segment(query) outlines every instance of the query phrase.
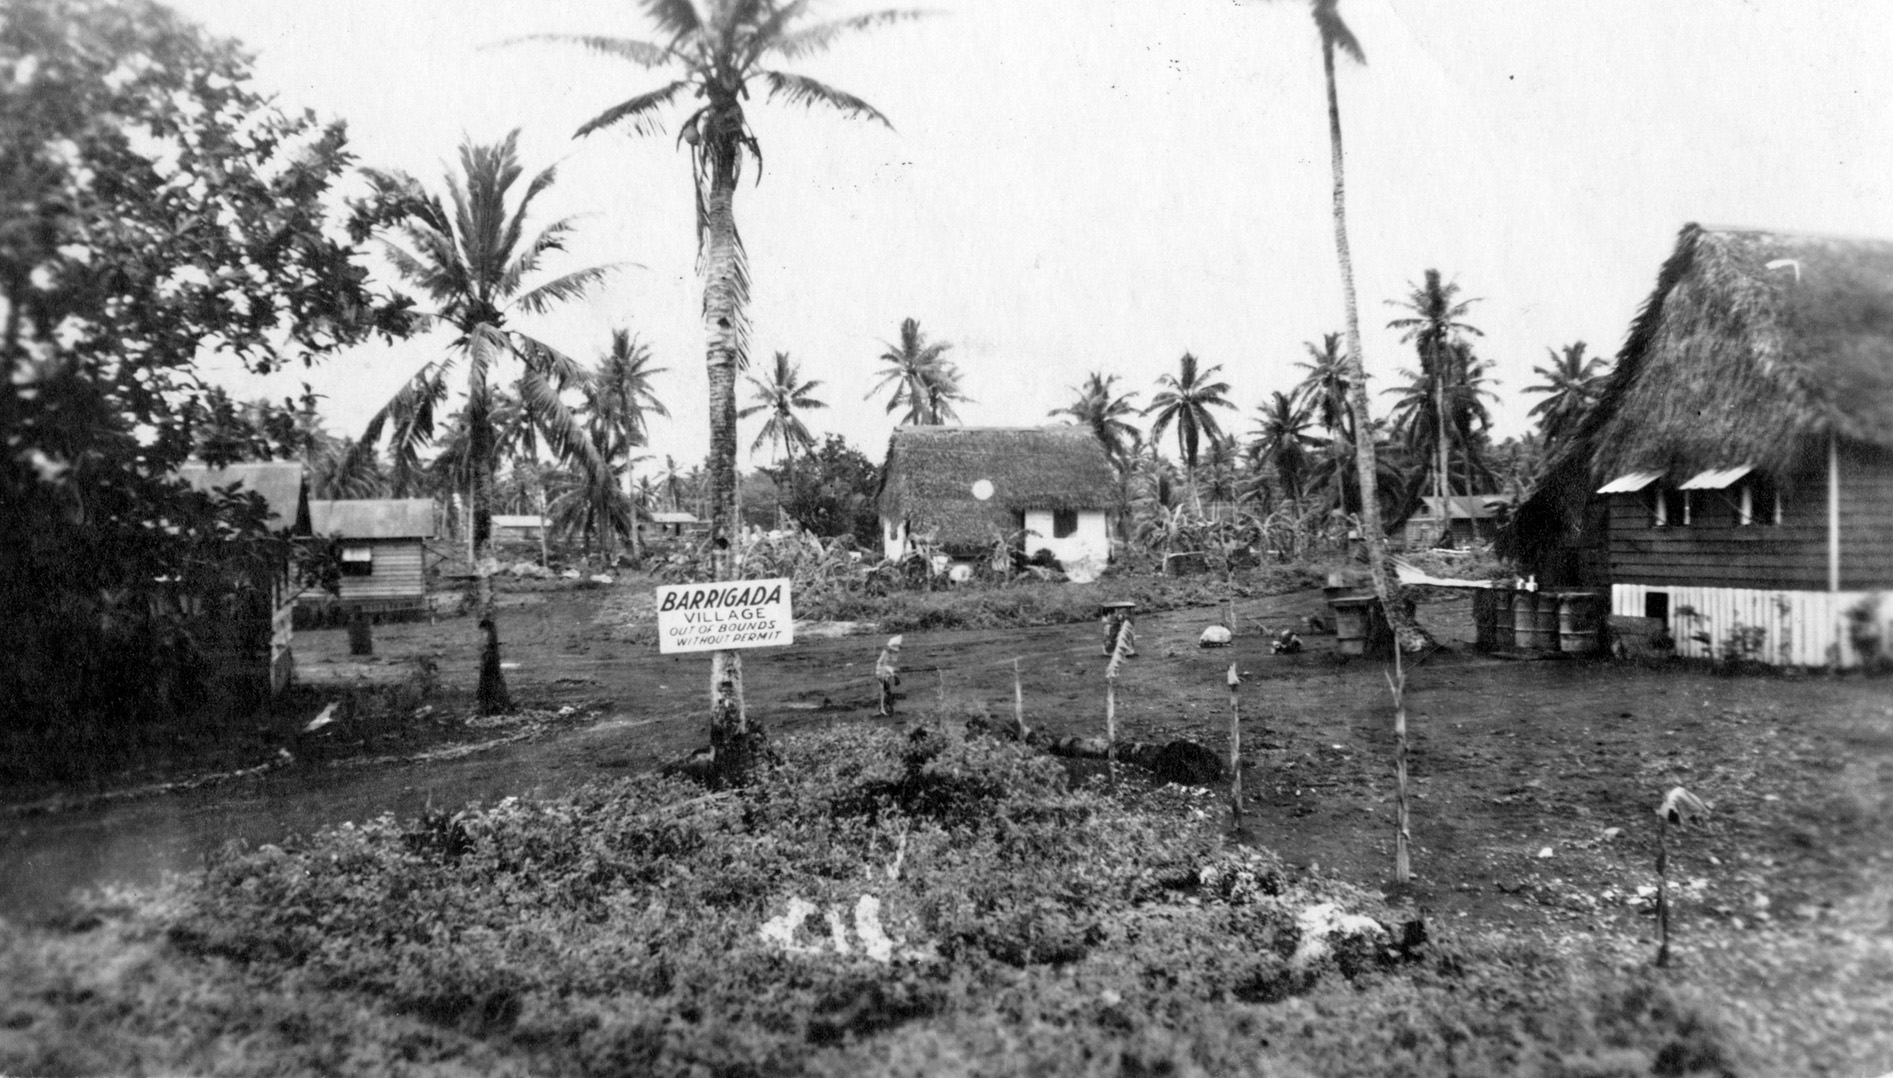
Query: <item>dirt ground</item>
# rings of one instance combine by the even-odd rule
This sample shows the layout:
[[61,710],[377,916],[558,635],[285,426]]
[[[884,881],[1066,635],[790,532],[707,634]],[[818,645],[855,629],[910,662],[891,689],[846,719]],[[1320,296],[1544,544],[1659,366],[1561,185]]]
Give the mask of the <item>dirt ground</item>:
[[[1722,676],[1703,669],[1566,661],[1511,661],[1472,655],[1467,601],[1424,603],[1421,616],[1450,646],[1409,667],[1414,897],[1434,918],[1647,940],[1654,928],[1636,888],[1653,883],[1657,800],[1680,783],[1712,805],[1709,825],[1682,837],[1674,858],[1686,918],[1736,932],[1783,924],[1818,925],[1839,906],[1876,892],[1893,864],[1893,683],[1849,677]],[[555,794],[602,777],[645,770],[704,744],[708,657],[657,655],[648,626],[649,590],[639,581],[604,588],[509,591],[500,622],[513,693],[531,709],[522,717],[484,726],[467,722],[478,636],[470,618],[378,628],[373,662],[350,662],[344,630],[299,632],[300,709],[279,719],[274,733],[286,751],[245,772],[184,789],[0,806],[0,916],[29,916],[50,909],[70,888],[119,881],[139,884],[196,864],[229,839],[258,843],[348,820],[517,795]],[[1138,619],[1139,656],[1119,684],[1120,737],[1151,742],[1186,737],[1223,751],[1228,723],[1227,665],[1241,668],[1251,837],[1294,862],[1377,888],[1391,875],[1393,834],[1392,725],[1385,664],[1341,658],[1331,635],[1307,634],[1303,655],[1270,656],[1267,635],[1323,608],[1317,591],[1241,602],[1234,648],[1199,650],[1195,639],[1219,612],[1187,609]],[[1021,660],[1027,723],[1056,734],[1103,732],[1101,629],[1091,623],[1043,628],[905,634],[904,707],[911,711],[940,700],[1011,715],[1013,659]],[[874,720],[876,635],[832,636],[805,628],[795,646],[746,654],[749,709],[773,734]],[[412,680],[416,656],[437,656],[443,689],[421,718],[342,721],[315,735],[290,734],[353,686]]]

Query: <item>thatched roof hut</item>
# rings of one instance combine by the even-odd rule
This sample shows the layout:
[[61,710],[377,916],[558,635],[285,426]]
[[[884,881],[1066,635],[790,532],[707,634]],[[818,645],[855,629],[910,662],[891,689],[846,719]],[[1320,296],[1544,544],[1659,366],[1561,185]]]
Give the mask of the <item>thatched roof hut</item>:
[[[914,534],[931,533],[948,554],[990,550],[995,538],[1018,531],[1022,514],[1029,510],[1110,511],[1117,502],[1117,477],[1102,447],[1089,430],[1078,426],[1006,427],[903,426],[893,432],[876,500],[883,519],[906,522]],[[991,485],[990,495],[983,499],[974,492],[982,480]]]
[[1828,438],[1893,449],[1893,242],[1750,230],[1708,228],[1693,224],[1684,227],[1652,293],[1636,317],[1598,404],[1549,464],[1543,479],[1501,538],[1501,551],[1523,559],[1581,525],[1586,500],[1611,480],[1636,473],[1691,476],[1719,469],[1752,468],[1788,485],[1825,451]]

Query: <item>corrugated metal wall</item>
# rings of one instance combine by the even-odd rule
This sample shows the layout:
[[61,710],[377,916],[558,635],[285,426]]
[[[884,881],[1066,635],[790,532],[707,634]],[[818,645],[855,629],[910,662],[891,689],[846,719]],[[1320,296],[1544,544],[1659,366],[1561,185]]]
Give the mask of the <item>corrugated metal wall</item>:
[[[1837,661],[1842,668],[1860,666],[1860,659],[1848,640],[1848,612],[1873,599],[1874,592],[1818,592],[1621,584],[1611,587],[1613,615],[1645,617],[1647,597],[1653,593],[1668,596],[1670,632],[1676,641],[1677,655],[1710,659],[1724,654],[1738,627],[1763,630],[1753,658],[1773,665],[1826,666]],[[1883,595],[1879,612],[1882,637],[1893,644],[1893,595]],[[1709,634],[1709,645],[1694,638],[1697,633]]]

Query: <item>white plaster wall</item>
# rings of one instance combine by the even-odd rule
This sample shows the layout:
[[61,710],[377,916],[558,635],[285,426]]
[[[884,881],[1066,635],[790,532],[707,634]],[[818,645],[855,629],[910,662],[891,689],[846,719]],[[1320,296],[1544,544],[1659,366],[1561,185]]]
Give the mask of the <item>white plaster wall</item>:
[[1024,515],[1027,534],[1024,539],[1024,552],[1029,556],[1042,549],[1048,550],[1065,566],[1068,576],[1080,583],[1095,578],[1108,563],[1111,547],[1108,514],[1103,511],[1078,511],[1076,531],[1064,538],[1054,538],[1053,513],[1048,510],[1028,510]]
[[906,525],[885,516],[881,516],[881,530],[885,557],[889,560],[898,560],[904,557],[908,551],[908,535]]

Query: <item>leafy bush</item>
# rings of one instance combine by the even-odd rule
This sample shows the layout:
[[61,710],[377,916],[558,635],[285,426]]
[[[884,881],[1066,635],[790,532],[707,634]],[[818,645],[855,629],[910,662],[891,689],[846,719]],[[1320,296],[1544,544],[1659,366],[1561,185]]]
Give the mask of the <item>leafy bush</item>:
[[[910,732],[854,728],[783,742],[784,760],[745,790],[713,794],[656,776],[586,789],[569,797],[341,827],[289,846],[227,852],[169,901],[97,910],[58,929],[0,943],[0,1069],[51,1073],[151,1069],[214,1073],[353,1071],[602,1074],[1114,1074],[1715,1073],[1731,1068],[1717,1029],[1643,979],[1601,986],[1536,945],[1450,941],[1407,952],[1378,938],[1310,936],[1311,907],[1398,920],[1375,900],[1338,882],[1297,874],[1269,853],[1227,846],[1193,794],[1175,787],[1070,788],[1058,763],[939,723]],[[877,961],[869,939],[882,932],[892,954]]]

